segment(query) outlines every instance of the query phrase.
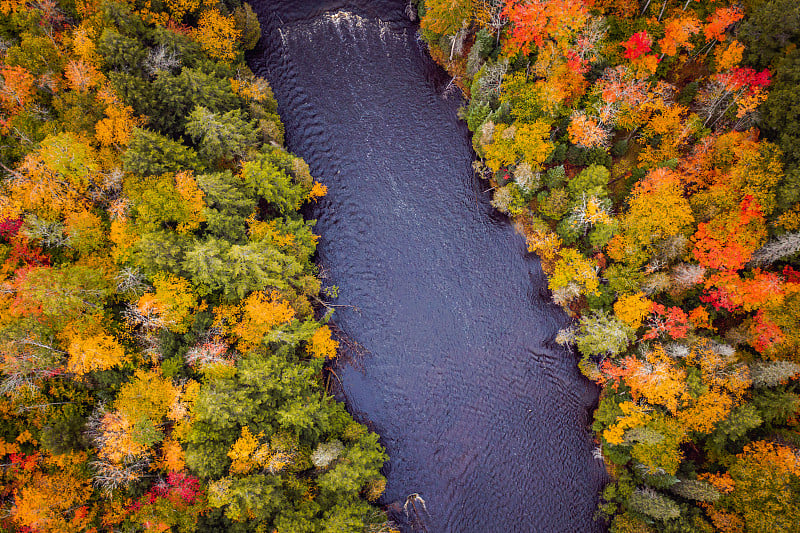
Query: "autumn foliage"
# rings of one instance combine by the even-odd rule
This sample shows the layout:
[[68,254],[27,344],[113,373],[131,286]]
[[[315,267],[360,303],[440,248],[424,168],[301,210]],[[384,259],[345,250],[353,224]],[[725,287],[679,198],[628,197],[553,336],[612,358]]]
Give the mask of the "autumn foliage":
[[[325,390],[322,379],[338,347],[312,259],[317,238],[299,208],[324,196],[327,188],[312,179],[307,163],[283,149],[283,128],[269,82],[254,75],[244,62],[244,49],[253,47],[261,35],[256,15],[247,4],[231,6],[201,0],[42,2],[0,2],[0,131],[2,135],[0,197],[0,450],[0,530],[39,533],[118,531],[338,531],[342,522],[360,531],[391,530],[389,521],[366,500],[379,497],[385,482],[379,471],[386,457],[376,435],[354,420]],[[313,463],[318,451],[335,450],[323,467]],[[248,434],[257,444],[248,449]]]

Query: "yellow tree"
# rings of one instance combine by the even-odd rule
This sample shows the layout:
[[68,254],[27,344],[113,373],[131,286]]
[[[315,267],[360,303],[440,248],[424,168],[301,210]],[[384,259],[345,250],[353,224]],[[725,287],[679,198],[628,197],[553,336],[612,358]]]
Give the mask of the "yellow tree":
[[692,227],[694,221],[690,204],[682,194],[683,190],[678,175],[669,169],[661,167],[652,171],[636,185],[631,195],[628,212],[621,218],[621,233],[614,237],[608,247],[608,253],[615,261],[624,261],[638,267],[645,263],[654,250],[658,241],[687,233]]
[[737,41],[732,41],[724,47],[721,47],[715,54],[715,64],[718,72],[724,72],[738,66],[742,58],[745,47]]
[[166,4],[171,16],[175,21],[180,22],[187,15],[196,13],[197,11],[204,2],[201,0],[167,0]]
[[95,213],[87,209],[82,209],[67,212],[65,218],[65,231],[69,239],[69,246],[82,254],[88,255],[100,249],[104,248],[105,240],[105,228],[100,217]]
[[234,326],[234,333],[240,338],[240,348],[244,351],[259,344],[266,335],[278,326],[288,324],[295,316],[295,312],[289,303],[281,297],[279,293],[274,291],[270,293],[256,292],[247,297],[242,304],[240,322]]
[[[639,156],[640,162],[650,168],[655,166],[664,161],[676,158],[681,155],[680,149],[693,129],[692,122],[687,119],[687,108],[677,104],[662,106],[657,106],[652,117],[643,129],[643,135],[649,142]],[[652,142],[655,138],[658,142]]]
[[78,210],[85,200],[85,194],[92,184],[100,169],[96,153],[85,139],[72,133],[62,133],[44,138],[37,150],[28,154],[23,160],[18,170],[7,183],[5,193],[0,200],[0,217],[15,219],[25,212],[32,212],[43,218],[52,220],[56,216],[72,210]]
[[649,314],[653,302],[647,298],[642,292],[630,295],[624,295],[620,296],[613,306],[614,312],[617,317],[633,329],[637,329],[642,325],[643,319]]
[[550,125],[543,121],[539,121],[532,123],[520,123],[510,126],[500,124],[496,125],[491,143],[485,147],[487,167],[497,172],[500,168],[517,164],[524,161],[531,165],[532,169],[539,170],[553,149],[553,144],[549,141]]
[[463,28],[468,26],[476,9],[474,0],[429,0],[425,2],[425,13],[420,22],[421,30],[436,33],[442,35],[454,35]]
[[339,342],[331,338],[331,330],[326,324],[316,330],[309,342],[307,349],[310,354],[315,357],[329,359],[335,358]]
[[734,405],[733,397],[723,390],[712,389],[701,394],[698,398],[688,400],[677,414],[677,419],[690,431],[708,434],[715,428],[716,424],[725,419],[729,414]]
[[118,366],[128,360],[122,345],[115,339],[104,332],[98,332],[92,335],[86,335],[73,329],[69,331],[68,355],[67,370],[78,375],[82,375],[92,371],[105,370]]
[[142,294],[132,312],[134,321],[146,326],[158,328],[165,328],[176,333],[184,333],[188,330],[193,312],[197,305],[196,297],[193,292],[189,281],[180,277],[165,273],[160,273],[154,276],[153,283],[155,292]]
[[206,207],[204,200],[205,194],[199,186],[191,171],[183,171],[175,174],[175,187],[178,194],[183,201],[183,207],[188,212],[188,216],[178,225],[178,232],[187,232],[197,230],[200,224],[205,221],[205,217],[203,213]]
[[95,138],[104,146],[115,146],[120,147],[127,146],[131,138],[134,128],[142,123],[141,119],[134,116],[134,109],[130,106],[124,105],[110,87],[105,87],[98,94],[99,99],[105,106],[106,117],[97,122],[95,129]]
[[162,444],[161,456],[158,465],[162,469],[170,472],[183,470],[185,467],[185,453],[180,443],[173,434],[170,438],[166,439]]
[[237,42],[241,34],[236,28],[234,16],[227,17],[214,8],[206,11],[201,15],[196,32],[196,37],[205,51],[213,58],[228,62],[236,58]]
[[599,280],[595,263],[591,260],[586,258],[576,250],[568,248],[562,251],[560,259],[555,263],[553,273],[549,280],[549,287],[553,292],[553,300],[562,305],[566,305],[575,298],[581,295],[595,294],[599,286]]
[[74,54],[80,59],[93,66],[98,67],[100,64],[100,57],[96,49],[96,43],[98,36],[98,31],[89,19],[85,19],[77,26],[72,33],[72,46]]
[[730,467],[729,472],[734,484],[733,491],[724,497],[722,503],[742,517],[746,525],[746,531],[796,531],[800,520],[800,508],[797,504],[800,499],[800,461],[797,450],[791,448],[787,445],[765,441],[756,441],[746,446],[741,454],[737,455],[735,463]]
[[259,445],[259,438],[263,437],[263,434],[253,435],[248,426],[244,426],[241,431],[241,435],[233,445],[227,455],[231,459],[230,474],[247,474],[256,466],[253,457]]
[[631,387],[631,393],[635,400],[640,397],[645,399],[650,405],[660,405],[667,408],[673,415],[677,410],[686,388],[686,371],[678,367],[661,345],[657,344],[654,348],[647,353],[645,362],[634,358],[629,367],[630,372],[626,382]]
[[124,416],[131,420],[135,420],[143,416],[155,423],[160,424],[178,397],[180,390],[157,369],[151,370],[138,370],[131,381],[122,386],[114,404],[115,408]]

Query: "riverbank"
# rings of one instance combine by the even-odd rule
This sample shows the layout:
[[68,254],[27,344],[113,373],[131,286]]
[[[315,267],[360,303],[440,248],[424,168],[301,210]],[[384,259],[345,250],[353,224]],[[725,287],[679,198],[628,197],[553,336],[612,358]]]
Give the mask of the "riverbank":
[[[641,14],[635,2],[483,2],[416,1],[423,38],[471,99],[460,113],[473,132],[472,143],[481,159],[475,170],[493,187],[492,205],[513,217],[531,252],[540,256],[554,300],[574,317],[573,324],[559,332],[558,341],[576,348],[582,373],[602,386],[600,405],[594,415],[595,438],[613,480],[604,490],[600,510],[613,531],[796,531],[799,492],[786,486],[797,486],[798,408],[800,276],[798,272],[798,166],[791,105],[799,99],[793,81],[798,33],[784,22],[799,14],[794,4],[734,3],[648,2]],[[777,32],[786,38],[779,47],[768,40]],[[764,140],[756,126],[768,130]]]
[[325,187],[313,179],[305,162],[283,148],[283,125],[269,84],[248,70],[243,53],[260,39],[259,22],[249,5],[190,2],[8,2],[0,6],[0,168],[0,380],[1,530],[30,532],[173,531],[395,532],[395,528],[373,504],[386,485],[379,471],[387,457],[377,435],[358,423],[324,391],[322,369],[338,352],[325,316],[315,318],[314,306],[324,295],[312,260],[317,238],[299,210],[325,195]]

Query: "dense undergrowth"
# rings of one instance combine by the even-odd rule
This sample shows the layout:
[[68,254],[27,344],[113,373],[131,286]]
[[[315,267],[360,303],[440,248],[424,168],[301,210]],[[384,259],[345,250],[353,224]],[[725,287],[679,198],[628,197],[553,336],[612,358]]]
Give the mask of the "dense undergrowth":
[[592,427],[612,480],[602,492],[598,515],[615,532],[793,532],[800,531],[800,384],[800,232],[800,83],[800,6],[792,0],[761,1],[621,0],[425,0],[409,4],[408,14],[420,16],[421,30],[434,58],[447,68],[470,99],[462,114],[473,134],[477,172],[492,183],[494,207],[508,214],[542,262],[555,301],[574,317],[573,326],[559,333],[557,340],[578,350],[580,371],[603,387]]
[[336,356],[337,344],[318,309],[326,309],[312,258],[317,238],[297,209],[325,194],[325,187],[313,181],[305,162],[283,150],[283,129],[269,84],[251,73],[243,60],[243,48],[253,48],[260,35],[258,20],[247,4],[193,0],[100,1],[88,0],[0,1],[0,156],[3,177],[0,193],[0,450],[0,530],[50,532],[107,531],[231,531],[296,532],[391,531],[384,514],[369,504],[380,496],[386,483],[378,470],[387,458],[377,438],[327,395],[321,383],[324,361]]

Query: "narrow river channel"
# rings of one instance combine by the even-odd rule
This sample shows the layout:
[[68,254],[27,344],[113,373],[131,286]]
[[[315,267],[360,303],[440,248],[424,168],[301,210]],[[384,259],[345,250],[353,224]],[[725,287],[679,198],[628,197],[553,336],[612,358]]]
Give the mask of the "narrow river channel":
[[448,79],[433,65],[403,9],[406,1],[345,1],[262,0],[255,3],[264,33],[259,52],[249,59],[253,70],[271,80],[285,124],[288,148],[307,160],[315,177],[330,191],[313,212],[319,236],[318,260],[328,283],[339,286],[335,323],[357,348],[356,362],[337,369],[349,410],[380,433],[390,456],[387,490],[381,502],[401,508],[409,494],[418,493],[425,502],[426,514],[419,500],[409,510],[416,506],[422,523],[406,529],[435,533],[592,532],[602,528],[592,520],[604,476],[602,462],[593,458],[588,410],[596,400],[596,391],[579,373],[573,358],[552,341],[567,317],[545,295],[547,284],[536,258],[526,252],[522,238],[488,205],[487,185],[474,178],[468,129],[457,117],[460,95],[446,89]]

